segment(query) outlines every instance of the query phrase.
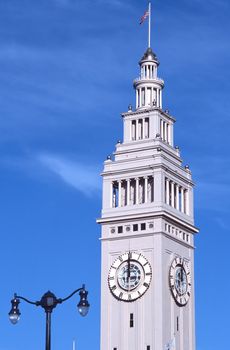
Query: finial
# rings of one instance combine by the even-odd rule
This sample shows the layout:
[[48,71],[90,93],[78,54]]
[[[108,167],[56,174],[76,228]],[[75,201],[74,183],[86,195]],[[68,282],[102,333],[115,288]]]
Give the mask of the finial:
[[130,103],[128,107],[128,112],[132,112],[132,105]]
[[121,144],[121,141],[119,140],[118,139],[117,144]]
[[165,112],[167,114],[169,114],[170,113],[168,109],[166,109]]
[[178,145],[176,147],[175,145],[176,152],[177,150],[177,155],[180,156],[180,149]]
[[111,160],[111,155],[108,155],[107,158],[107,160]]
[[189,164],[185,165],[185,169],[188,170],[190,169],[189,165],[187,165]]

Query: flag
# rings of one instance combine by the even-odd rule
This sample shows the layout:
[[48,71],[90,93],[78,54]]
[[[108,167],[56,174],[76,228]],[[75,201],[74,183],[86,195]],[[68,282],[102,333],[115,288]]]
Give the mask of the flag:
[[140,25],[144,23],[144,21],[148,18],[149,14],[149,10],[146,10],[144,14],[141,18],[140,21]]
[[175,350],[176,348],[175,339],[175,335],[174,335],[170,342],[168,342],[165,346],[165,350]]

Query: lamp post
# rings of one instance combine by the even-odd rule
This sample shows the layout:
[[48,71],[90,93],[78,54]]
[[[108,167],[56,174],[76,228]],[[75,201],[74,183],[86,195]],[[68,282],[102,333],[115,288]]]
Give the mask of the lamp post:
[[85,285],[81,286],[83,287],[77,289],[65,298],[57,298],[53,293],[49,291],[43,295],[39,301],[33,302],[22,296],[18,296],[15,292],[14,297],[11,301],[12,307],[9,313],[9,318],[13,325],[19,321],[21,313],[20,314],[19,306],[20,300],[23,300],[30,304],[37,306],[41,306],[44,310],[46,314],[46,345],[45,350],[51,350],[51,314],[53,310],[57,305],[62,303],[69,299],[74,295],[79,292],[80,300],[77,306],[79,312],[81,316],[86,316],[89,310],[90,305],[87,299],[88,292],[85,289]]

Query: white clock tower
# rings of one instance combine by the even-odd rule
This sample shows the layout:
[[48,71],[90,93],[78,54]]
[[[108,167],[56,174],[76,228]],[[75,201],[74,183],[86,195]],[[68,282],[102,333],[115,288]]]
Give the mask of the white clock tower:
[[101,350],[195,350],[194,289],[194,234],[198,232],[194,225],[193,210],[193,183],[189,167],[182,165],[179,148],[174,146],[173,131],[175,119],[167,110],[163,110],[162,97],[164,81],[158,77],[159,61],[149,46],[140,62],[140,77],[134,81],[136,96],[136,108],[129,107],[128,111],[122,114],[124,125],[123,142],[117,142],[114,158],[109,158],[104,162],[103,179],[103,204],[101,217],[98,221],[102,226],[101,242],[102,246],[101,287]]

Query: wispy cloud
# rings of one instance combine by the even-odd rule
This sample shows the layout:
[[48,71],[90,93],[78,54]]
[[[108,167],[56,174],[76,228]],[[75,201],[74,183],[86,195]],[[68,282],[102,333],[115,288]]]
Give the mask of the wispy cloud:
[[91,196],[100,191],[100,186],[99,169],[90,165],[72,161],[56,155],[46,154],[39,154],[37,157],[38,162],[44,167],[54,174],[66,184],[74,188],[82,193],[87,196]]
[[100,3],[105,3],[112,6],[123,7],[127,7],[129,4],[128,5],[127,1],[115,0],[96,0]]

